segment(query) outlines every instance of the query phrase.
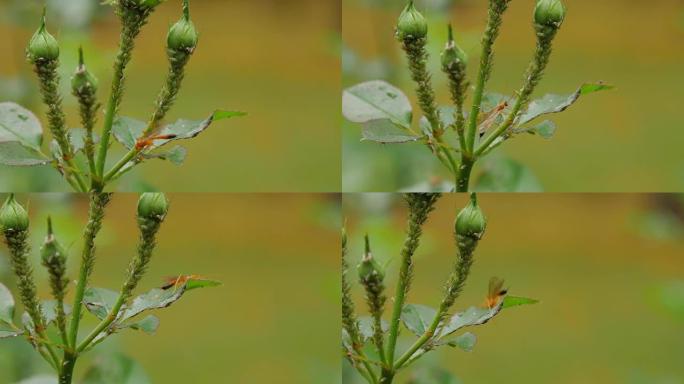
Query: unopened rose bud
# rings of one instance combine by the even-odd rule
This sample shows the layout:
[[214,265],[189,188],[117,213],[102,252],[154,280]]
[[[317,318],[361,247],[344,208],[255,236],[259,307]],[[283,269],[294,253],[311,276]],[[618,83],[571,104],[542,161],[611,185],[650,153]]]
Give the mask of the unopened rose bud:
[[464,68],[467,61],[467,56],[461,48],[457,46],[453,38],[453,33],[451,25],[449,25],[448,30],[448,40],[444,49],[441,54],[441,61],[442,67],[446,70],[453,68],[459,67],[459,66]]
[[402,40],[408,38],[415,39],[424,38],[427,36],[428,26],[426,19],[415,7],[412,0],[410,0],[399,17],[396,30],[397,32],[397,37]]
[[13,194],[10,194],[0,209],[0,226],[3,231],[21,232],[27,230],[29,226],[29,218],[25,209],[15,199]]
[[168,211],[169,202],[163,193],[155,192],[156,193],[147,192],[149,193],[144,193],[140,196],[138,204],[138,217],[142,219],[149,219],[158,221],[162,221]]
[[79,48],[79,64],[71,80],[72,92],[75,94],[82,94],[86,92],[93,94],[97,91],[98,81],[92,73],[86,68],[83,57],[83,52],[82,48]]
[[27,49],[27,56],[30,61],[34,63],[42,61],[51,61],[56,60],[59,56],[59,47],[57,41],[46,29],[46,20],[45,9],[44,9],[39,29],[34,34],[30,40]]
[[362,282],[367,282],[371,280],[382,281],[384,278],[384,273],[382,269],[375,259],[374,259],[370,250],[369,239],[367,235],[365,238],[365,250],[364,255],[360,263],[357,267],[359,277]]
[[538,26],[557,28],[562,24],[565,16],[566,10],[561,0],[538,0],[535,7],[534,14],[534,23]]
[[177,52],[192,53],[197,45],[198,39],[198,34],[194,25],[190,19],[188,1],[184,1],[184,13],[180,20],[177,21],[169,30],[167,37],[167,48],[173,52]]
[[63,247],[57,240],[52,229],[52,222],[50,217],[48,217],[48,228],[47,235],[41,248],[41,259],[44,265],[49,266],[65,266],[66,258],[67,254],[65,249]]
[[487,221],[482,211],[478,205],[476,195],[471,193],[470,203],[458,213],[455,223],[455,229],[457,236],[462,236],[477,240],[479,240],[483,235],[486,228]]

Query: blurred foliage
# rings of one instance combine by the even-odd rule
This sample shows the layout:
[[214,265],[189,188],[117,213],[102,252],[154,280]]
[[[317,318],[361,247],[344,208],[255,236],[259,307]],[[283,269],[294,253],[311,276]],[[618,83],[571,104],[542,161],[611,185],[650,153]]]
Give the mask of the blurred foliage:
[[[339,34],[340,9],[335,1],[298,0],[285,2],[273,0],[249,1],[192,0],[193,18],[201,36],[196,54],[191,62],[177,105],[167,118],[172,121],[181,116],[193,119],[202,118],[209,110],[228,107],[249,112],[249,117],[236,124],[217,123],[211,132],[188,146],[189,157],[181,169],[155,160],[118,185],[120,190],[158,189],[168,191],[328,191],[340,189],[340,144],[337,124],[331,124],[331,118],[339,112],[339,56],[335,51],[339,44],[329,36]],[[97,5],[94,14],[89,11],[97,1],[87,0],[49,0],[48,17],[62,48],[63,85],[75,68],[78,44],[83,43],[89,66],[101,81],[100,100],[105,98],[109,88],[111,63],[118,39],[119,26],[110,7]],[[7,53],[0,65],[0,100],[13,99],[42,115],[43,107],[38,102],[34,77],[24,58],[25,45],[37,24],[37,16],[43,0],[0,0],[0,50]],[[168,25],[179,18],[179,3],[170,1],[159,7],[141,34],[129,69],[126,97],[120,113],[143,119],[147,117],[166,70],[164,43]],[[0,168],[0,191],[67,191],[59,178],[41,170]],[[73,98],[64,93],[69,125],[78,126],[78,119]]]
[[[591,382],[614,383],[684,383],[684,369],[681,364],[681,352],[684,348],[682,272],[684,268],[684,243],[681,237],[666,241],[642,234],[633,223],[655,207],[679,215],[679,208],[671,202],[682,201],[682,195],[591,194],[480,194],[480,205],[489,219],[487,231],[477,250],[471,276],[456,311],[469,303],[481,303],[488,278],[493,274],[506,279],[507,286],[517,293],[529,294],[541,300],[541,304],[500,314],[488,327],[477,328],[477,347],[469,354],[453,349],[431,357],[437,360],[416,362],[424,372],[398,377],[398,383],[568,383]],[[403,241],[405,208],[398,195],[369,193],[343,195],[343,212],[346,219],[350,245],[349,264],[356,264],[363,253],[363,235],[367,233],[373,238],[373,256],[388,267],[386,276],[395,276],[399,258],[397,250]],[[438,283],[446,279],[455,254],[450,232],[456,213],[467,201],[467,195],[452,194],[442,198],[426,225],[425,238],[415,256],[415,279],[407,302],[437,305],[434,301],[442,293]],[[404,335],[404,343],[400,350],[407,348],[410,340]],[[356,300],[363,300],[355,286]],[[354,384],[349,374],[344,382]],[[390,279],[386,286],[394,287],[395,282]],[[655,200],[670,201],[660,205]]]
[[[337,313],[339,284],[337,259],[324,256],[335,254],[339,249],[340,205],[338,195],[247,194],[169,194],[171,209],[158,237],[158,246],[151,262],[151,266],[138,291],[143,292],[163,284],[171,274],[194,272],[225,282],[223,286],[190,297],[158,314],[161,324],[154,337],[142,334],[123,333],[96,347],[93,356],[87,355],[77,364],[77,377],[98,378],[102,372],[130,373],[130,358],[139,363],[152,383],[177,382],[219,382],[335,383],[340,371],[339,352],[336,342],[339,336]],[[138,195],[122,193],[115,195],[108,209],[98,247],[93,283],[105,287],[118,287],[136,245],[135,208]],[[73,194],[32,194],[16,196],[21,202],[28,201],[33,224],[34,250],[45,233],[41,222],[48,213],[52,214],[55,229],[70,251],[69,275],[74,277],[81,248],[81,232],[87,216],[87,198]],[[40,360],[34,360],[35,354],[23,339],[0,340],[0,383],[12,383],[36,374],[49,373],[49,367]],[[13,288],[13,278],[9,274],[4,245],[0,250],[0,281]],[[49,288],[43,276],[43,269],[34,259],[40,297],[47,297]],[[95,326],[94,316],[84,315],[84,328]],[[98,370],[88,371],[93,364],[101,366]],[[124,352],[128,357],[121,360],[116,356]]]
[[[512,160],[533,170],[533,176],[547,191],[676,191],[684,189],[684,160],[676,137],[680,137],[681,118],[677,106],[684,103],[684,95],[677,90],[684,87],[681,65],[684,60],[684,51],[677,49],[683,36],[681,21],[684,3],[675,0],[639,1],[611,0],[603,1],[575,0],[568,4],[569,13],[555,43],[554,56],[537,93],[541,95],[551,90],[570,91],[585,80],[605,80],[618,87],[609,96],[593,98],[591,103],[580,103],[557,120],[559,129],[554,138],[546,143],[540,137],[523,137],[502,148],[506,155],[492,162]],[[402,5],[395,2],[387,7],[369,7],[367,2],[359,0],[343,0],[343,88],[368,80],[382,78],[398,86],[414,99],[413,89],[400,48],[393,35],[393,28]],[[360,141],[360,127],[343,121],[342,126],[343,168],[343,191],[399,190],[425,182],[427,169],[434,186],[449,176],[436,164],[431,164],[429,151]],[[462,0],[444,9],[422,6],[430,23],[429,50],[431,57],[429,64],[440,100],[448,100],[444,77],[439,68],[438,54],[446,40],[446,21],[454,23],[456,38],[470,58],[468,77],[473,78],[479,58],[479,35],[486,18],[486,1]],[[494,74],[488,86],[489,90],[510,94],[520,86],[522,72],[533,53],[534,41],[531,19],[533,0],[512,3],[504,21],[501,37],[495,46]],[[483,170],[475,169],[475,178]]]

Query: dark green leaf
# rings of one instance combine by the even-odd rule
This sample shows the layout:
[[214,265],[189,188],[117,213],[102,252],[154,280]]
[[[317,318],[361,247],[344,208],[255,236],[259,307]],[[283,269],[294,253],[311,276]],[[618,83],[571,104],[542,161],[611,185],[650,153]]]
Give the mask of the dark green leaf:
[[384,144],[413,142],[418,140],[421,138],[413,134],[410,130],[397,125],[388,119],[371,120],[363,124],[362,140],[372,141]]
[[407,304],[402,308],[401,319],[406,327],[413,333],[419,336],[424,334],[430,326],[436,314],[436,310],[427,306],[412,304]]
[[479,192],[538,192],[542,191],[541,185],[532,172],[525,166],[509,158],[492,158],[485,162],[483,171],[478,178],[473,189]]
[[153,315],[149,315],[142,319],[134,322],[123,324],[117,328],[121,329],[128,328],[136,330],[139,330],[151,335],[154,335],[159,326],[160,321],[157,317]]
[[476,307],[474,306],[467,309],[466,311],[458,313],[446,320],[445,324],[442,325],[438,333],[440,338],[443,338],[451,334],[464,327],[484,324],[500,312],[502,305],[500,304],[493,308]]
[[88,310],[91,313],[100,319],[104,319],[112,309],[119,295],[119,293],[107,289],[88,287],[85,292],[83,302]]
[[[359,331],[363,339],[362,341],[364,342],[372,337],[374,332],[374,319],[370,316],[359,316],[358,321]],[[381,320],[381,325],[383,333],[386,333],[389,329],[389,324],[385,320]]]
[[530,132],[537,134],[545,139],[551,139],[556,131],[556,125],[552,121],[546,120],[538,124],[531,128]]
[[21,335],[22,332],[21,331],[17,331],[7,330],[0,329],[0,339],[15,337]]
[[375,80],[356,85],[343,91],[342,105],[343,115],[350,121],[358,123],[366,123],[374,120],[389,119],[394,123],[405,128],[410,128],[412,117],[412,109],[408,97],[399,89],[384,81],[379,80]]
[[[57,316],[57,300],[47,300],[41,302],[41,312],[46,326],[50,324],[56,320]],[[66,315],[71,314],[71,306],[68,304],[64,304],[64,310]]]
[[596,83],[594,84],[585,84],[580,87],[573,93],[569,95],[563,95],[547,94],[540,99],[534,100],[530,103],[527,109],[517,121],[517,125],[522,125],[542,115],[546,114],[562,112],[578,100],[579,96],[603,90],[613,89],[612,86],[600,83]]
[[14,312],[15,308],[15,302],[13,297],[11,293],[7,287],[0,282],[0,323],[4,322],[9,325],[13,323]]
[[244,112],[217,110],[204,120],[192,120],[180,119],[173,123],[166,126],[159,131],[158,135],[175,135],[173,139],[156,140],[151,148],[160,147],[171,141],[194,138],[209,127],[213,122],[224,119],[247,115]]
[[162,308],[168,307],[182,297],[186,289],[184,285],[175,287],[164,290],[156,288],[149,291],[135,298],[129,307],[125,311],[122,320],[125,320],[133,317],[147,310]]
[[33,149],[24,146],[20,143],[15,141],[9,141],[5,142],[0,142],[0,164],[12,166],[32,166],[49,164],[50,160],[41,153]]
[[155,158],[163,160],[167,160],[176,165],[182,165],[186,157],[187,153],[187,149],[181,146],[175,146],[168,151],[159,149],[145,154],[145,158]]
[[98,357],[93,365],[87,371],[81,383],[84,384],[150,384],[151,382],[141,366],[133,360],[122,355],[104,355]]
[[512,296],[506,296],[504,299],[503,303],[502,308],[508,308],[516,306],[534,304],[538,303],[540,301],[535,299],[522,297]]
[[467,332],[461,335],[460,335],[453,340],[448,341],[446,344],[450,346],[459,348],[467,352],[471,352],[476,344],[477,339],[475,335],[469,332]]
[[112,133],[117,140],[128,149],[134,148],[137,140],[142,134],[146,127],[146,123],[129,117],[122,116],[118,116],[115,120],[112,127]]
[[35,151],[40,151],[40,147],[42,143],[42,128],[40,122],[32,112],[15,103],[9,102],[2,102],[0,105],[0,142],[18,142],[23,146],[34,150]]

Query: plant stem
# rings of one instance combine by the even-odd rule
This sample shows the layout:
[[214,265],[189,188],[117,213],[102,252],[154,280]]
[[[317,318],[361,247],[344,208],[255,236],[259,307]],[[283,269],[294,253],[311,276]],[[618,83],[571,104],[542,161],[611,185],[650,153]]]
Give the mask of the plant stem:
[[[95,254],[95,239],[101,228],[104,215],[105,208],[111,197],[111,193],[103,193],[94,191],[90,193],[90,201],[88,218],[88,222],[84,231],[84,247],[82,253],[81,265],[73,304],[72,315],[69,332],[69,344],[66,348],[72,350],[76,347],[76,343],[81,315],[83,298],[88,281],[93,269]],[[77,358],[74,353],[73,359]]]
[[[409,291],[412,274],[412,257],[419,244],[420,237],[422,234],[422,226],[427,219],[429,212],[431,212],[437,199],[439,198],[440,194],[407,194],[406,199],[409,205],[410,213],[409,212],[407,235],[401,253],[401,259],[400,273],[396,288],[395,297],[390,325],[387,347],[387,361],[390,365],[393,363],[399,329],[400,318],[406,294]],[[390,373],[382,374],[386,378]],[[381,383],[387,383],[381,379]]]
[[122,23],[122,30],[120,36],[119,50],[114,63],[113,78],[110,95],[107,103],[101,140],[96,161],[96,167],[98,176],[102,178],[104,171],[111,133],[112,125],[123,95],[124,72],[126,67],[130,61],[135,39],[144,25],[149,14],[149,10],[144,12],[128,9],[120,2],[118,6],[118,10]]
[[498,138],[507,131],[510,126],[514,123],[522,107],[527,104],[537,84],[538,84],[549,61],[551,53],[551,44],[557,30],[547,28],[539,27],[537,32],[538,38],[534,57],[530,63],[525,75],[525,81],[522,87],[518,92],[518,96],[515,103],[504,122],[493,131],[479,146],[474,155],[480,155]]
[[474,163],[473,159],[469,157],[464,153],[461,159],[461,164],[458,170],[458,174],[456,184],[456,192],[467,192],[469,188],[469,183],[470,177]]
[[82,192],[87,191],[87,187],[80,170],[73,161],[73,150],[69,138],[69,134],[66,129],[65,116],[62,107],[61,98],[58,91],[59,81],[59,76],[57,70],[59,64],[57,60],[43,60],[35,62],[34,69],[38,77],[42,99],[48,110],[47,112],[49,127],[54,139],[57,143],[61,152],[62,161],[66,164],[63,168],[66,178],[74,177],[77,186],[76,190]]
[[477,120],[480,113],[481,104],[485,85],[491,73],[493,57],[493,44],[498,36],[503,14],[507,8],[509,0],[490,0],[489,6],[487,26],[482,39],[482,49],[478,76],[474,92],[472,106],[466,133],[466,137],[467,153],[473,153],[477,126]]

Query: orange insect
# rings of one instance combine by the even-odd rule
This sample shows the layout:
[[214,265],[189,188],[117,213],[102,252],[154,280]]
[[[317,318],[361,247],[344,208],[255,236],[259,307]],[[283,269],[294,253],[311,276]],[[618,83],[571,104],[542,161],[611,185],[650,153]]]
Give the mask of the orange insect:
[[185,284],[189,280],[196,280],[203,279],[203,277],[196,275],[181,275],[177,276],[173,276],[166,279],[166,283],[160,288],[165,290]]
[[140,151],[152,145],[155,139],[156,140],[165,140],[172,139],[177,137],[177,135],[173,134],[167,134],[165,135],[159,135],[151,136],[146,138],[144,137],[137,140],[135,146],[136,150]]
[[490,309],[495,308],[505,296],[507,293],[507,289],[503,287],[504,283],[504,280],[497,277],[491,277],[489,284],[489,290],[485,305]]
[[479,126],[479,134],[481,138],[486,132],[494,123],[501,114],[508,106],[508,101],[502,101],[491,111],[489,113]]

